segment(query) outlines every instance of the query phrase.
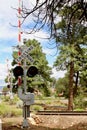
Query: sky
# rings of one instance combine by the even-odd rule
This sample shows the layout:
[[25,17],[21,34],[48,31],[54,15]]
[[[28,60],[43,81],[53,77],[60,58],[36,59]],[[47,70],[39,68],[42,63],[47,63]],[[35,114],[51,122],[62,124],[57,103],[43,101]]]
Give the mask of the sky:
[[[4,80],[8,74],[8,67],[10,70],[11,66],[12,58],[12,53],[14,49],[13,45],[14,46],[17,46],[18,44],[18,27],[17,29],[18,22],[18,18],[17,9],[19,5],[18,0],[4,0],[2,1],[0,0],[0,31],[0,86],[5,85]],[[52,66],[54,61],[55,61],[56,57],[56,48],[54,49],[49,49],[54,47],[53,46],[49,46],[49,43],[54,41],[50,41],[42,39],[43,38],[48,36],[48,34],[45,30],[41,30],[37,33],[33,34],[27,34],[23,33],[21,37],[22,39],[21,41],[23,42],[23,39],[34,39],[38,40],[40,42],[44,53],[46,53],[46,57],[49,63],[49,66]],[[54,67],[53,69],[53,73],[52,77],[55,77],[56,79],[64,76],[64,72],[61,71],[57,72]],[[33,0],[33,2],[32,4],[32,0],[22,0],[26,7],[32,7],[34,5],[35,1],[36,0]],[[32,26],[32,17],[29,17],[26,21],[26,28],[28,24],[28,26]],[[23,26],[22,29],[24,30]]]

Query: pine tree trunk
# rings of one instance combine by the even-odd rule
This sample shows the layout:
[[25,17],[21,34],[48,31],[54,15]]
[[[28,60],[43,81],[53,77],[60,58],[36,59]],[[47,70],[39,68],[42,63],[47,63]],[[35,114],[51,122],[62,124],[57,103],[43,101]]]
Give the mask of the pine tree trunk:
[[73,109],[73,81],[74,67],[74,63],[72,61],[70,64],[70,70],[69,83],[69,95],[68,106],[68,110],[72,111]]
[[76,93],[77,95],[78,83],[79,75],[79,71],[77,71],[76,79],[75,84],[75,86],[73,91],[73,95],[75,98]]

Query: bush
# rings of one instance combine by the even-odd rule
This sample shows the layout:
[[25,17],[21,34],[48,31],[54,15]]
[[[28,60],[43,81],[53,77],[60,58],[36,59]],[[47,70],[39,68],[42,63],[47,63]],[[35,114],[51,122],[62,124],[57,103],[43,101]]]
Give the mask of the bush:
[[10,101],[10,97],[8,96],[4,96],[3,99],[4,102],[9,102]]
[[22,110],[15,107],[11,105],[5,104],[7,103],[2,102],[0,105],[0,115],[3,117],[7,117],[18,116],[22,114]]
[[20,100],[16,94],[13,98],[14,99],[10,99],[9,102],[10,105],[16,105],[17,102],[20,101]]
[[38,105],[32,105],[31,108],[31,110],[36,111],[43,110],[43,107]]
[[80,94],[74,99],[75,108],[84,109],[86,106],[87,108],[87,101],[84,100],[84,95]]
[[22,108],[23,106],[23,100],[22,102],[21,100],[17,102],[16,105],[17,108]]

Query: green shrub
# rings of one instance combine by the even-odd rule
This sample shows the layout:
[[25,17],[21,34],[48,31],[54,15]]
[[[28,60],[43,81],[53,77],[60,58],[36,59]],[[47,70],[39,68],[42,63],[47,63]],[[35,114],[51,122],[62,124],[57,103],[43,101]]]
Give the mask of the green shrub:
[[14,106],[10,105],[7,104],[2,102],[0,105],[0,115],[3,117],[7,117],[18,116],[22,114],[22,109],[19,109]]
[[5,102],[9,102],[10,100],[10,96],[3,96],[3,101]]
[[34,111],[38,111],[43,109],[43,107],[38,105],[32,105],[31,108],[31,112],[33,110]]
[[18,102],[17,100],[16,107],[18,108],[22,108],[23,106],[23,101],[19,100]]
[[86,106],[87,108],[87,101],[84,100],[84,95],[83,94],[79,94],[74,100],[75,108],[84,109]]
[[20,100],[16,94],[13,98],[14,99],[10,99],[9,102],[10,105],[16,105],[17,102],[20,101]]

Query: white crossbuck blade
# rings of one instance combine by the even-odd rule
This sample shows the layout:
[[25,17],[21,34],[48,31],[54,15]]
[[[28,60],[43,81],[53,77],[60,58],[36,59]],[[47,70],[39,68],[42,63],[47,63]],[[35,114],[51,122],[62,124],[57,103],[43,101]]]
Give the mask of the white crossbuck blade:
[[29,61],[33,63],[34,61],[32,57],[28,54],[34,47],[31,45],[31,46],[25,49],[25,51],[24,49],[22,53],[15,61],[19,63],[20,62],[24,59],[28,59]]

